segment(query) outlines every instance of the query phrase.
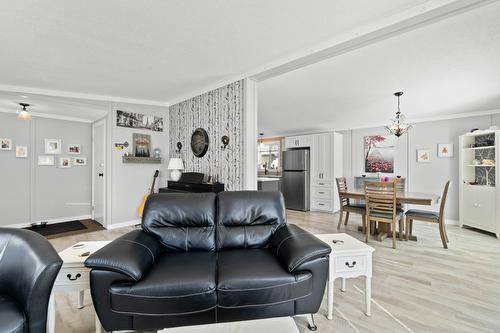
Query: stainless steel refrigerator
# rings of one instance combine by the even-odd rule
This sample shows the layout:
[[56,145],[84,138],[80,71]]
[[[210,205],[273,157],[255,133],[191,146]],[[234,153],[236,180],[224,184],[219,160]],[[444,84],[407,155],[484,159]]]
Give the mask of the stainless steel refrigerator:
[[310,210],[310,154],[309,149],[292,149],[284,152],[283,163],[283,191],[286,208],[295,210],[308,211]]

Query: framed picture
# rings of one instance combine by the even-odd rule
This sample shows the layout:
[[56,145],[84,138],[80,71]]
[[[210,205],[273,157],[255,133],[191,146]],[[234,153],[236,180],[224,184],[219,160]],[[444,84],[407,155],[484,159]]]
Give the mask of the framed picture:
[[163,132],[163,118],[139,113],[129,112],[118,110],[116,112],[116,125],[122,127],[136,128],[143,129],[147,129],[152,131]]
[[68,153],[71,154],[80,154],[81,152],[81,146],[78,144],[69,144],[68,147]]
[[374,173],[378,172],[387,173],[393,173],[394,171],[395,138],[391,135],[376,135],[372,136],[364,136],[365,172]]
[[45,139],[45,154],[61,154],[62,150],[61,149],[61,139]]
[[12,139],[6,138],[0,138],[0,150],[12,150]]
[[74,157],[73,160],[73,165],[76,166],[85,166],[87,163],[87,158],[85,157]]
[[430,161],[430,150],[426,149],[417,149],[417,162],[422,163],[429,163]]
[[453,157],[453,144],[438,144],[438,157]]
[[151,136],[149,135],[134,133],[133,136],[133,153],[135,157],[150,157],[151,143]]
[[55,163],[54,156],[48,155],[39,155],[38,158],[38,165],[43,166],[53,166]]
[[28,156],[28,147],[26,146],[16,146],[16,158],[27,158]]
[[69,157],[60,157],[58,160],[58,167],[61,168],[71,168],[71,158]]

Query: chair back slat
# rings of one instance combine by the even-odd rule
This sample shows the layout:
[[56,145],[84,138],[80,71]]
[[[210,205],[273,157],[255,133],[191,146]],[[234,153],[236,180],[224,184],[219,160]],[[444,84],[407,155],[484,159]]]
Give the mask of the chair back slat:
[[365,182],[365,197],[367,214],[368,218],[374,217],[381,220],[391,220],[395,219],[396,213],[396,186],[394,180],[389,182]]
[[398,192],[405,192],[406,190],[406,178],[395,178],[394,180],[397,193]]
[[449,181],[447,181],[444,188],[442,197],[441,198],[440,209],[439,214],[440,218],[444,220],[444,214],[446,201],[449,188],[451,186],[451,182]]
[[347,182],[345,177],[338,177],[340,178],[336,178],[337,187],[339,195],[340,205],[343,206],[349,205],[349,198],[346,197],[342,195],[342,192],[347,192],[348,188],[347,187]]

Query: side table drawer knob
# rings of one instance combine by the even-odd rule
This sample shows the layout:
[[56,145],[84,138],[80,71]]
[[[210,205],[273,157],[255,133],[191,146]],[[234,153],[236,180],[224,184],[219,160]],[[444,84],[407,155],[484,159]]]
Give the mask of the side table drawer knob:
[[354,268],[356,264],[356,261],[353,261],[351,265],[349,262],[345,262],[345,265],[349,268]]
[[72,277],[72,274],[67,274],[67,278],[72,281],[74,281],[81,277],[81,275],[82,274],[78,273],[74,276],[76,277]]

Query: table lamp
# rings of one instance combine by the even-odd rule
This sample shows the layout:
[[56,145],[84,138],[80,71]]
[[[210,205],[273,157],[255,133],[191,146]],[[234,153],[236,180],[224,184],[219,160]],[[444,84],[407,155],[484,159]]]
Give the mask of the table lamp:
[[180,178],[182,173],[180,171],[184,169],[184,165],[183,162],[181,158],[170,158],[169,163],[167,168],[171,171],[170,176],[173,181],[178,181]]

